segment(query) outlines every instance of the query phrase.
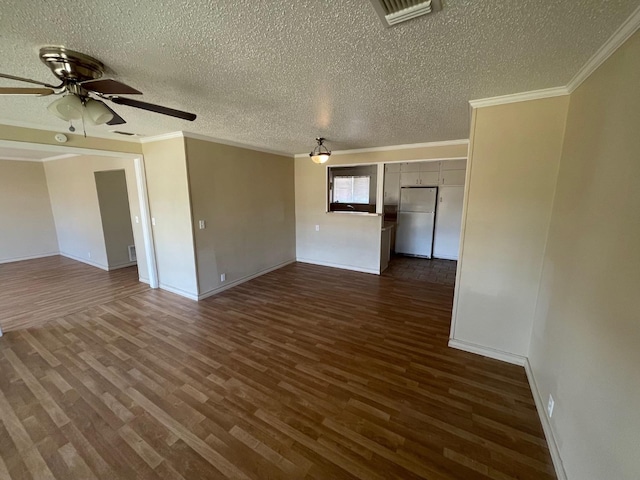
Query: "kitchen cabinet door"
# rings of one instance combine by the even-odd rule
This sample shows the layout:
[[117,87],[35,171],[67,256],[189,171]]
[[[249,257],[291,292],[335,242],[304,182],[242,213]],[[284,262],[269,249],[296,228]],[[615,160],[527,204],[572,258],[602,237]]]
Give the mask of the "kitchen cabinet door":
[[400,175],[400,182],[401,186],[420,186],[420,172],[416,171],[414,172],[402,172]]
[[394,172],[386,172],[384,182],[384,205],[398,205],[399,201],[400,187],[400,173]]
[[462,213],[464,193],[464,186],[440,186],[435,225],[433,257],[438,258],[457,260],[460,241]]
[[445,170],[447,171],[442,171],[441,180],[440,185],[450,185],[463,186],[465,181],[466,170]]
[[437,186],[439,179],[439,171],[429,171],[427,172],[420,172],[420,185],[427,186]]
[[442,170],[464,170],[466,167],[466,161],[465,159],[462,159],[458,160],[452,160],[442,161]]
[[401,173],[408,172],[419,172],[420,170],[420,162],[405,162],[400,164],[400,169]]
[[442,162],[436,161],[431,161],[429,162],[420,162],[418,163],[419,167],[420,172],[436,172],[440,170],[440,163]]

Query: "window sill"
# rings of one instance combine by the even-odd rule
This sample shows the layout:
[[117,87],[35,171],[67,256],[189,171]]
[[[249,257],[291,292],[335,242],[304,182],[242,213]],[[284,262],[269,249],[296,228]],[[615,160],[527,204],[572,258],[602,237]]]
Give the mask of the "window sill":
[[378,217],[383,215],[380,213],[356,212],[358,211],[328,211],[324,212],[327,214],[348,215],[367,216]]

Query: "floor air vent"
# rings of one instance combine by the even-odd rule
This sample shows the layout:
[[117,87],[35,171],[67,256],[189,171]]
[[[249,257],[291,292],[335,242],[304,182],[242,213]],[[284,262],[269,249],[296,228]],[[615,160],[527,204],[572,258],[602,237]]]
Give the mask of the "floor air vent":
[[384,24],[388,27],[414,18],[441,10],[441,0],[370,0]]

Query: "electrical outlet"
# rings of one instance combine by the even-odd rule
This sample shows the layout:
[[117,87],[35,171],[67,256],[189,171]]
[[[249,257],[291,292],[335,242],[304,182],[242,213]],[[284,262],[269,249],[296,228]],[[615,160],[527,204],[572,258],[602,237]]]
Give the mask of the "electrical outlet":
[[139,224],[139,217],[137,216],[135,216],[135,223],[138,224]]
[[555,403],[553,398],[552,395],[549,395],[549,399],[547,408],[548,414],[548,415],[551,419],[553,412]]
[[88,258],[91,259],[91,253],[89,250],[88,254]]
[[152,217],[151,222],[154,227],[156,224],[155,218]]
[[226,274],[224,273],[220,275],[220,281],[222,282],[226,281]]
[[199,229],[205,229],[206,227],[206,225],[205,220],[199,220]]
[[315,225],[315,231],[319,231],[320,230],[320,226],[319,225]]

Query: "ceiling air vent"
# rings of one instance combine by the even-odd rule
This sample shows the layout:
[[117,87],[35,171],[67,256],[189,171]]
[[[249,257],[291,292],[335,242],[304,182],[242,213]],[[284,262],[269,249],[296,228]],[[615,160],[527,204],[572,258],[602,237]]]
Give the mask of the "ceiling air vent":
[[370,0],[384,25],[388,27],[414,18],[441,10],[441,0]]

